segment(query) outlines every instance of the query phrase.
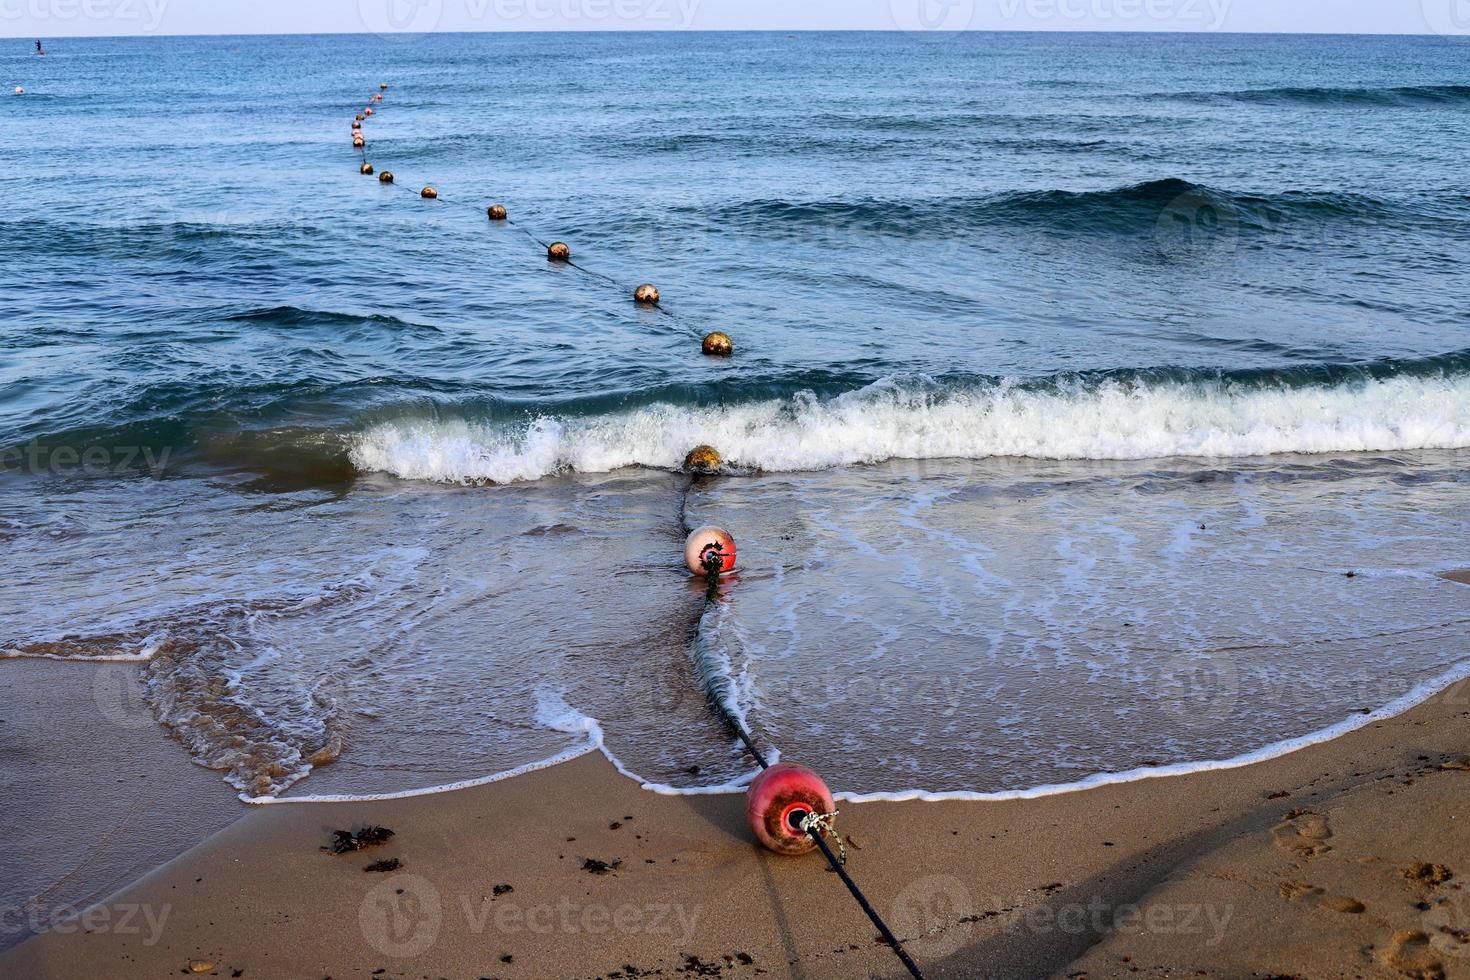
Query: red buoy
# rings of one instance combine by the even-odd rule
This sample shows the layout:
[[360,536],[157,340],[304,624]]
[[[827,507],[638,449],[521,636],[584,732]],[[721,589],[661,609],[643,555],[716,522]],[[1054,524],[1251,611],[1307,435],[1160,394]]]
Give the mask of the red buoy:
[[756,777],[748,789],[746,813],[748,823],[758,842],[775,853],[785,855],[800,855],[815,849],[816,843],[800,826],[801,821],[812,813],[833,814],[836,809],[831,793],[823,781],[810,769],[793,763],[781,762],[765,770]]
[[717,526],[704,526],[691,533],[686,540],[685,557],[687,567],[696,575],[703,575],[707,574],[704,564],[705,556],[712,551],[718,552],[722,557],[720,575],[735,570],[737,553],[735,541],[729,533]]
[[371,107],[365,108],[364,113],[365,116],[370,116],[374,114],[374,110]]

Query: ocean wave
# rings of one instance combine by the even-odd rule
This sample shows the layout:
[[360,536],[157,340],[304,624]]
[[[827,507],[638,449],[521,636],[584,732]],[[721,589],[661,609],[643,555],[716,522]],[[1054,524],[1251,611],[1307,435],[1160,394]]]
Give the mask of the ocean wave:
[[1287,218],[1310,218],[1314,220],[1409,217],[1420,213],[1411,207],[1352,193],[1302,190],[1260,195],[1225,190],[1176,178],[1165,178],[1112,189],[1079,191],[1057,189],[1006,193],[970,198],[947,198],[928,201],[909,199],[875,199],[794,201],[770,199],[735,202],[715,208],[710,216],[722,224],[748,227],[764,234],[786,227],[863,231],[909,237],[931,234],[951,235],[980,226],[1036,226],[1067,231],[1115,234],[1154,230],[1170,209],[1181,208],[1193,213],[1208,205],[1242,230],[1274,230]]
[[1190,92],[1175,96],[1188,101],[1215,103],[1246,103],[1276,105],[1336,106],[1452,106],[1470,103],[1470,85],[1436,85],[1369,87],[1279,87],[1225,91]]
[[260,322],[272,327],[296,327],[317,328],[348,327],[364,325],[379,325],[394,328],[441,333],[440,328],[431,325],[411,322],[389,315],[372,313],[354,314],[330,310],[321,310],[286,305],[267,308],[254,308],[229,314],[223,319],[233,322]]
[[593,416],[545,415],[519,425],[480,423],[470,419],[394,420],[377,423],[354,436],[349,456],[356,468],[410,479],[457,483],[529,481],[567,471],[605,472],[628,466],[675,468],[692,446],[708,442],[737,465],[764,471],[804,471],[902,458],[982,458],[998,456],[1061,459],[1214,458],[1470,447],[1470,355],[1461,352],[1426,364],[1272,372],[1078,375],[1033,382],[1011,379],[947,382],[918,377],[892,377],[825,399],[810,391],[747,403],[691,407],[661,402]]

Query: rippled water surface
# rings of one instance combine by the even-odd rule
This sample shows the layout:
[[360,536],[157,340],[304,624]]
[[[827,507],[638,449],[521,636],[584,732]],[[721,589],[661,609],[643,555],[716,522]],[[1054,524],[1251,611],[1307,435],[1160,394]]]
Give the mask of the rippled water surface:
[[[820,757],[837,787],[856,792],[1016,790],[1149,766],[1225,758],[1329,728],[1465,666],[1465,588],[1434,574],[1470,564],[1470,328],[1467,48],[1452,39],[1116,35],[631,34],[57,40],[46,57],[0,56],[29,94],[0,100],[0,540],[17,560],[0,592],[0,647],[12,656],[125,657],[143,662],[152,709],[194,757],[251,792],[395,792],[499,772],[578,745],[594,718],[616,758],[648,781],[684,788],[723,784],[750,771],[705,703],[702,673],[787,756]],[[742,543],[742,571],[712,608],[679,568],[683,534],[705,521],[729,526]],[[693,480],[675,470],[699,442],[722,449],[731,475]],[[350,147],[349,124],[382,82],[362,157]],[[698,339],[713,328],[735,337],[733,359],[700,357]],[[548,263],[543,243],[568,241],[575,265]],[[659,308],[631,302],[642,281],[660,286]],[[396,184],[358,175],[364,157]]]

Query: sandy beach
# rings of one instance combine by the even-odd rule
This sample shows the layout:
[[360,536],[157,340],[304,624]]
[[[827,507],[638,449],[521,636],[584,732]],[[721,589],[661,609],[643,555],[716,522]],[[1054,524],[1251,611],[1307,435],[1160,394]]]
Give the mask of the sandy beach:
[[1470,1],[1339,5],[1299,0],[1091,0],[1090,4],[693,0],[240,4],[29,0],[1,16],[7,194],[0,201],[0,543],[11,560],[0,583],[0,980],[203,976],[268,980],[513,980],[1214,977],[1229,980],[1470,980],[1470,276],[1470,200],[1463,181],[1470,22],[1437,9]]
[[[184,973],[232,977],[621,977],[647,976],[891,977],[902,969],[819,856],[778,859],[751,844],[738,794],[671,797],[645,792],[593,752],[552,767],[475,788],[393,801],[262,806],[73,920],[0,955],[0,975],[11,977],[159,977]],[[1470,898],[1464,890],[1470,842],[1470,684],[1460,683],[1404,714],[1277,759],[1238,768],[1143,780],[1036,799],[995,802],[848,804],[840,817],[854,875],[930,977],[1157,976],[1470,977]],[[325,850],[335,830],[392,829],[385,844],[338,856]]]

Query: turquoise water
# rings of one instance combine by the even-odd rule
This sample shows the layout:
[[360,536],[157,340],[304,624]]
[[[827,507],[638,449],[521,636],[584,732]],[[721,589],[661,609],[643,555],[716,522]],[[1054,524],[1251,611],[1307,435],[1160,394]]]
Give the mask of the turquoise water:
[[[1459,667],[1463,590],[1433,574],[1467,562],[1464,473],[1470,439],[1469,64],[1457,39],[1121,35],[677,34],[95,39],[8,44],[0,122],[0,541],[28,559],[0,595],[0,647],[19,654],[143,660],[157,719],[245,793],[281,792],[308,773],[324,791],[387,792],[464,779],[551,756],[598,718],[612,752],[647,779],[688,789],[738,779],[746,767],[701,701],[690,644],[710,644],[743,709],[776,742],[828,739],[842,790],[1014,790],[1147,766],[1225,758],[1326,728]],[[690,516],[733,525],[747,565],[723,615],[705,616],[677,561]],[[696,486],[671,472],[696,443],[719,446],[736,475]],[[1181,710],[1180,675],[1223,682],[1226,705]],[[349,122],[383,83],[362,156],[350,147]],[[733,359],[702,358],[698,339],[715,328],[734,336]],[[637,283],[658,284],[660,307],[632,303]],[[391,187],[356,172],[363,158],[398,178]],[[547,262],[550,240],[569,243],[574,265]],[[661,737],[675,720],[690,737],[675,751]]]

